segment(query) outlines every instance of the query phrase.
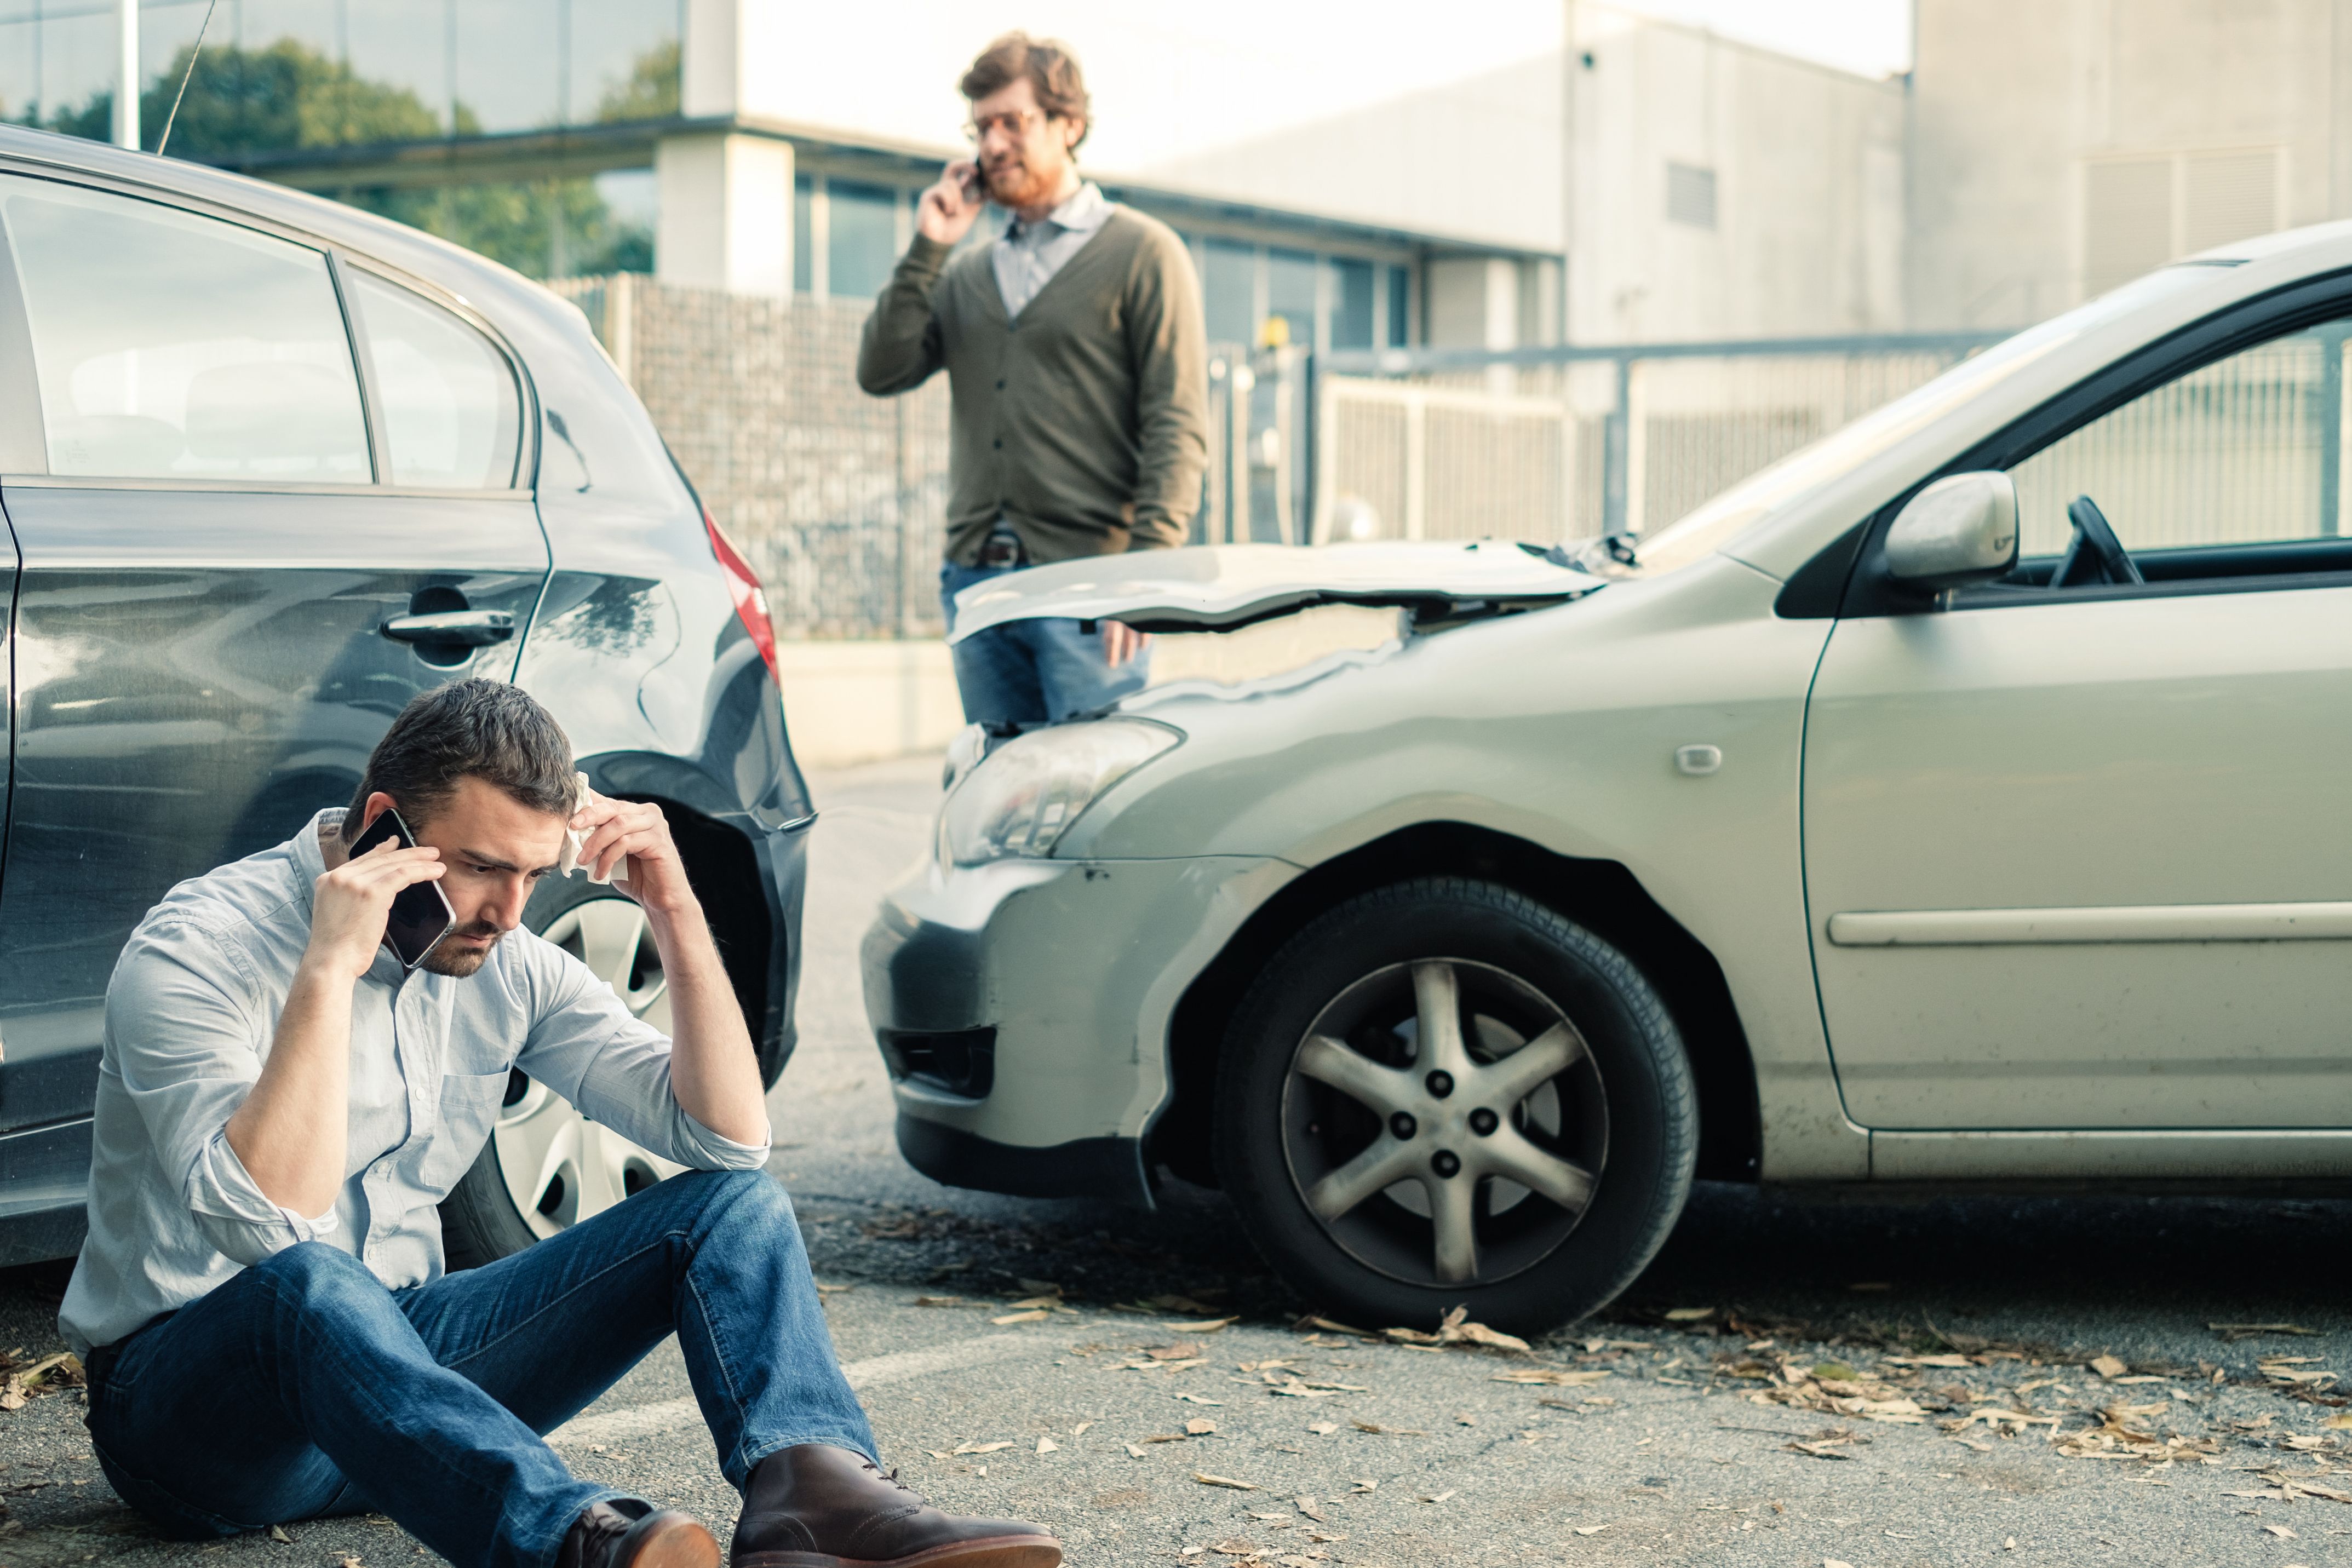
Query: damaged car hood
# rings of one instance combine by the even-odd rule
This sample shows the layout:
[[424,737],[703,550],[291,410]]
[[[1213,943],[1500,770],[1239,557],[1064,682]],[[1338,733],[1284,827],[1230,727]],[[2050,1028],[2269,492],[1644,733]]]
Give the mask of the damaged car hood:
[[990,627],[1026,618],[1116,619],[1141,632],[1226,632],[1318,604],[1402,606],[1424,620],[1540,607],[1576,599],[1604,585],[1604,580],[1510,540],[1484,539],[1302,547],[1269,545],[1199,546],[1092,557],[1024,570],[971,586],[957,595],[953,643]]

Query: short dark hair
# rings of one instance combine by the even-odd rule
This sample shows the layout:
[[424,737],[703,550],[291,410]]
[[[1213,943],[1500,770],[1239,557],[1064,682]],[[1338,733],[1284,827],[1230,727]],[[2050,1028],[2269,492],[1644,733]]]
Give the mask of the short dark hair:
[[[1049,117],[1081,120],[1091,130],[1090,101],[1077,60],[1067,45],[1056,40],[1035,40],[1017,29],[997,37],[977,57],[960,82],[960,91],[970,101],[978,102],[1024,77],[1031,82],[1039,108]],[[1071,145],[1074,151],[1087,138],[1084,131]]]
[[569,739],[547,710],[523,690],[503,682],[477,677],[448,684],[416,696],[406,705],[372,752],[341,831],[346,844],[356,839],[369,796],[380,790],[393,798],[411,829],[418,828],[445,807],[461,778],[480,778],[527,808],[569,817],[573,800],[574,766]]

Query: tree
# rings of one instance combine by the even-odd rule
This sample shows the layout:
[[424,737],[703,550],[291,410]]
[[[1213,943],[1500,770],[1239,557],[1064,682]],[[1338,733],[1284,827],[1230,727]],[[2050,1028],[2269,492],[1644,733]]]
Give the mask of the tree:
[[[255,50],[215,45],[198,56],[172,131],[169,154],[198,162],[231,162],[247,154],[281,150],[415,141],[480,134],[478,117],[458,103],[450,128],[413,90],[371,80],[290,37]],[[653,236],[641,226],[617,221],[589,179],[467,184],[425,188],[353,187],[330,193],[340,200],[444,237],[531,276],[651,269]],[[627,80],[605,93],[597,115],[603,120],[658,117],[677,112],[678,47],[672,41],[639,56]],[[142,125],[159,138],[189,58],[184,48],[142,94]],[[112,94],[100,91],[80,107],[56,114],[50,128],[100,141],[111,135]]]

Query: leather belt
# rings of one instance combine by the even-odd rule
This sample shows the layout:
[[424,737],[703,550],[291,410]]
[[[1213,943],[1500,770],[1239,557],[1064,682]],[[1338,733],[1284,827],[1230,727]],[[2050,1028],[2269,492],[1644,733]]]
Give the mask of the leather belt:
[[991,570],[1003,570],[1022,567],[1027,564],[1025,549],[1018,535],[1001,531],[992,533],[982,542],[977,566]]

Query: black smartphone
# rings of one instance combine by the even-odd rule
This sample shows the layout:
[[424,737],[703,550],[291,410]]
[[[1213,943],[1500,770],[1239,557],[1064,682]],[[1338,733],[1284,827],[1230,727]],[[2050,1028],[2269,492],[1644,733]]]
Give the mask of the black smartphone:
[[[409,884],[395,895],[387,920],[384,939],[407,970],[414,970],[457,924],[452,908],[436,881],[425,881]],[[386,809],[350,848],[350,858],[355,858],[391,840],[403,849],[415,848],[415,840],[395,810]]]

